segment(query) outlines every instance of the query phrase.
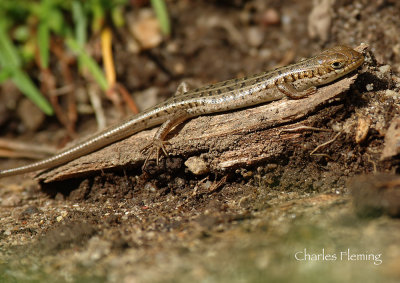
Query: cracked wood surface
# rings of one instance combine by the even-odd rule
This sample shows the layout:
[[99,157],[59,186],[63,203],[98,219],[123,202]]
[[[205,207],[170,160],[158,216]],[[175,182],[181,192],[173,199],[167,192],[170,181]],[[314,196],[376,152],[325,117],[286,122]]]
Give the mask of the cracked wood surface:
[[[177,127],[167,138],[170,143],[167,149],[171,157],[176,156],[182,156],[185,160],[191,156],[201,156],[206,159],[211,172],[231,169],[245,165],[250,165],[271,159],[278,156],[284,149],[284,143],[286,139],[292,139],[299,135],[295,133],[287,134],[283,137],[279,135],[280,126],[292,122],[296,122],[314,112],[320,107],[340,94],[348,90],[358,75],[353,75],[329,85],[319,88],[317,92],[310,97],[298,100],[285,99],[262,105],[237,111],[197,117]],[[89,175],[98,174],[103,170],[113,169],[121,171],[125,168],[140,169],[146,156],[139,151],[144,145],[150,142],[157,129],[153,128],[136,134],[130,137],[72,161],[64,165],[41,172],[35,177],[40,181],[46,183]]]

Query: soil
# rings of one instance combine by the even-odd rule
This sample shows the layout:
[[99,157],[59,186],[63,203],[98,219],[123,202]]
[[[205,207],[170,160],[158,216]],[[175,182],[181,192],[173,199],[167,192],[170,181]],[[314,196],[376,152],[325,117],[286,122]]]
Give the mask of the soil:
[[[398,282],[400,278],[400,239],[397,235],[400,230],[400,194],[398,130],[400,107],[400,22],[398,1],[256,1],[167,1],[174,32],[158,46],[135,54],[127,46],[128,30],[118,30],[114,48],[118,81],[135,94],[156,88],[158,102],[171,95],[182,79],[200,85],[263,71],[308,57],[327,47],[341,43],[355,47],[363,42],[367,43],[366,60],[351,88],[305,117],[266,129],[255,129],[245,138],[226,140],[225,146],[204,147],[199,151],[175,154],[159,167],[153,163],[147,172],[143,172],[136,166],[117,166],[112,170],[97,169],[94,173],[75,175],[58,181],[39,182],[30,174],[2,179],[0,185],[0,282],[184,282],[193,281],[222,282],[339,282]],[[49,118],[39,130],[16,136],[19,120],[13,120],[1,130],[5,136],[18,140],[51,141],[62,136],[54,121]],[[246,152],[246,161],[224,169],[215,165],[239,148],[252,148],[256,141],[258,150]],[[209,165],[209,171],[197,174],[183,164],[190,157],[199,157]],[[303,125],[331,131],[309,130],[279,135],[281,128],[292,129]],[[28,162],[3,159],[1,168],[13,167]],[[189,123],[207,125],[212,117],[202,117]],[[81,132],[95,131],[93,124],[85,122]],[[186,126],[174,139],[184,139]],[[264,158],[256,158],[271,149],[275,152]],[[143,7],[125,13],[137,15]]]

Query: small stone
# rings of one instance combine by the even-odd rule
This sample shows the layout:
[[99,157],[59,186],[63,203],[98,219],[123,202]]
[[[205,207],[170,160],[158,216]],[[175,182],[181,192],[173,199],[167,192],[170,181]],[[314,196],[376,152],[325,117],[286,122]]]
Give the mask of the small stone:
[[137,17],[131,18],[132,20],[128,19],[130,28],[132,33],[136,39],[139,43],[142,49],[148,49],[153,48],[159,45],[162,41],[162,36],[160,27],[159,22],[156,17],[152,10],[142,9]]
[[358,144],[364,141],[365,140],[367,136],[372,122],[370,118],[366,117],[359,117],[358,120],[356,132],[355,136],[355,140]]
[[165,49],[170,53],[172,54],[176,54],[179,53],[180,49],[178,44],[176,43],[178,42],[173,41],[169,41],[166,45]]
[[392,90],[390,90],[389,89],[385,91],[385,95],[389,97],[398,98],[396,99],[400,98],[400,93]]
[[275,9],[270,8],[265,11],[262,16],[262,23],[265,25],[276,25],[280,23],[280,16],[277,10]]
[[253,172],[251,171],[242,171],[242,177],[246,179],[248,179],[252,177],[253,177]]
[[197,156],[192,156],[194,157],[191,157],[184,163],[192,173],[196,175],[200,175],[205,174],[209,172],[209,169],[207,163],[201,158]]
[[173,65],[174,74],[175,73],[177,75],[181,75],[185,73],[185,65],[181,62],[179,62]]
[[379,71],[384,74],[389,73],[390,73],[391,69],[391,66],[389,65],[385,65],[380,67],[379,66]]
[[247,32],[247,39],[250,46],[255,47],[259,47],[264,41],[265,35],[263,31],[258,27],[254,26],[255,27],[250,27]]

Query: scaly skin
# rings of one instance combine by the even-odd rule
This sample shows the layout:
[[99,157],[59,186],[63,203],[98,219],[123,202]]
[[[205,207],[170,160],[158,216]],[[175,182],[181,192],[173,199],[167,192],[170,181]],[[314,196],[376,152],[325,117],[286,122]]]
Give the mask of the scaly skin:
[[317,92],[317,87],[334,81],[355,70],[363,63],[364,59],[362,54],[346,46],[337,46],[326,50],[313,57],[285,67],[243,78],[229,80],[200,88],[179,93],[179,89],[174,97],[101,132],[49,158],[23,166],[0,171],[0,177],[15,175],[55,167],[61,165],[123,139],[143,130],[162,124],[154,137],[152,144],[145,148],[152,148],[157,154],[157,162],[160,149],[166,153],[163,143],[166,136],[173,128],[187,119],[205,114],[232,110],[281,99],[286,96],[293,99],[300,99]]

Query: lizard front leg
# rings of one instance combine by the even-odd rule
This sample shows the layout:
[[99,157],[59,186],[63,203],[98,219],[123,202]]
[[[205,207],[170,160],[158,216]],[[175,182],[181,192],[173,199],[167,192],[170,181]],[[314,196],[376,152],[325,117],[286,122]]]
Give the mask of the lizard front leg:
[[301,99],[313,94],[317,91],[317,88],[314,86],[312,86],[302,91],[298,91],[292,84],[288,83],[281,83],[276,85],[277,89],[281,92],[287,96],[292,99]]

